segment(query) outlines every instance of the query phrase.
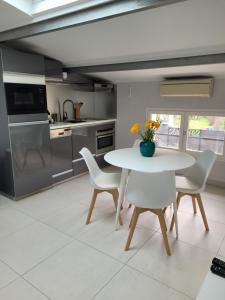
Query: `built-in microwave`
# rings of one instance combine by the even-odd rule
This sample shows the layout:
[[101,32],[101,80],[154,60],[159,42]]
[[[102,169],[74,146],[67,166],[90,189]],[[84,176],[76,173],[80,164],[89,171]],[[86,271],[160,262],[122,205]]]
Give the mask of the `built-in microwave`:
[[6,102],[8,115],[29,114],[34,114],[45,113],[47,112],[47,108],[46,89],[45,85],[32,84],[14,83],[4,83],[6,98]]

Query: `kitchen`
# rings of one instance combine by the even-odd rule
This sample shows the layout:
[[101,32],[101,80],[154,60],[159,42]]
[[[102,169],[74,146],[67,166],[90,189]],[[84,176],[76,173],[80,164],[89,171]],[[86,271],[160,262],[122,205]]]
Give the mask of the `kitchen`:
[[[7,170],[1,182],[1,190],[12,198],[17,200],[30,194],[52,186],[55,183],[87,172],[86,164],[79,154],[82,147],[88,147],[96,157],[97,161],[102,167],[107,165],[103,157],[106,152],[115,149],[116,92],[112,84],[93,83],[91,80],[80,83],[76,77],[74,81],[64,80],[66,72],[59,68],[60,62],[55,62],[55,69],[53,61],[50,61],[50,69],[48,65],[49,60],[41,56],[29,54],[9,48],[1,48],[3,70],[2,74],[5,96],[1,98],[3,107],[8,108],[4,110],[4,121],[8,118],[10,147],[12,152],[12,162],[8,156],[9,152],[1,142],[4,165],[3,170]],[[23,61],[31,61],[24,69]],[[3,123],[1,128],[5,128],[7,124]]]
[[225,5],[224,0],[126,0],[122,1],[112,0],[0,0],[0,300],[113,300],[117,299],[144,300],[224,300],[225,289],[223,273],[225,258],[225,86]]

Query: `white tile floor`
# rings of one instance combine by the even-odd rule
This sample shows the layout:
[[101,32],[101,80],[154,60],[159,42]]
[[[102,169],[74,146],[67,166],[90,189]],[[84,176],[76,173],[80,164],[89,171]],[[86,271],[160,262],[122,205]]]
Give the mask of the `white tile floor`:
[[[91,299],[100,300],[128,299],[153,300],[186,300],[195,299],[205,275],[209,269],[212,258],[217,255],[225,259],[225,189],[208,186],[202,196],[208,218],[210,229],[209,233],[205,232],[203,224],[199,214],[193,216],[190,198],[183,199],[179,211],[179,227],[180,233],[179,240],[175,239],[174,233],[168,233],[173,253],[171,257],[166,256],[158,223],[156,217],[148,213],[141,216],[129,252],[123,250],[128,234],[128,226],[131,213],[131,209],[125,208],[122,214],[125,225],[118,231],[114,231],[114,221],[115,213],[112,198],[107,194],[102,194],[97,202],[91,224],[86,227],[85,222],[92,190],[87,175],[81,177],[56,186],[51,189],[16,202],[0,196],[0,300],[87,300]],[[166,214],[168,225],[171,217],[171,212],[169,208]]]

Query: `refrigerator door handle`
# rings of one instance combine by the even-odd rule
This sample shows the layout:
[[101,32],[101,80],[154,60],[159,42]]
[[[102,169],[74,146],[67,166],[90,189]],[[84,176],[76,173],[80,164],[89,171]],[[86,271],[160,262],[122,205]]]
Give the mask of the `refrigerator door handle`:
[[36,125],[43,124],[49,124],[49,121],[47,120],[45,121],[39,121],[27,122],[13,123],[9,123],[9,127],[13,127],[26,126]]

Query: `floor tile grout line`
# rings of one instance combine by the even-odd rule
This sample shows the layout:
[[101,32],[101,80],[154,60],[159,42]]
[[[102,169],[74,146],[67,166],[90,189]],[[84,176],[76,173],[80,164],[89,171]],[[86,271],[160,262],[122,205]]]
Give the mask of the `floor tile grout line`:
[[[89,247],[92,248],[106,256],[108,256],[113,259],[119,262],[122,266],[120,270],[112,277],[106,285],[110,283],[113,278],[117,274],[122,271],[122,269],[126,266],[131,268],[132,267],[128,264],[132,258],[136,255],[153,236],[155,234],[160,232],[157,230],[153,230],[155,231],[152,236],[147,239],[137,252],[134,253],[126,262],[122,262],[118,260],[104,252],[91,246],[91,245],[80,240],[76,238],[66,234],[58,229],[53,227],[49,224],[43,223],[42,218],[41,219],[37,219],[32,216],[28,214],[28,216],[35,220],[31,223],[26,225],[28,226],[35,223],[36,222],[43,224],[56,231],[71,239],[71,243],[74,241],[79,241],[79,242],[84,244]],[[211,253],[212,252],[205,249],[197,246],[197,245],[190,244],[187,242],[179,240],[183,243],[189,245],[193,247],[197,247],[204,251]],[[70,244],[70,242],[59,249],[58,248],[56,252],[51,253],[48,257],[43,260],[45,260],[52,256],[53,256],[59,251]],[[9,283],[10,284],[19,278],[22,278],[31,284],[31,283],[24,278],[23,275],[18,274],[19,277]],[[147,274],[143,273],[144,275],[149,277],[157,281],[158,280],[153,277],[152,277]],[[11,207],[16,210],[18,209],[13,206],[9,204],[5,204],[7,207],[8,205]],[[190,213],[186,211],[181,209],[181,213],[183,213],[190,214]],[[211,219],[211,221],[224,225],[225,224]],[[225,238],[225,236],[222,241],[218,251],[216,252],[218,253]],[[56,215],[59,213],[60,209],[59,209],[53,213]],[[22,210],[17,210],[19,211],[25,215],[26,215],[26,212]],[[42,261],[35,265],[34,268],[38,266],[38,265],[42,263]],[[176,291],[177,290],[169,286],[167,287],[169,288]],[[69,206],[63,207],[63,209],[70,207],[70,204]],[[13,271],[17,274],[17,272],[9,266]],[[141,273],[140,270],[137,269],[135,270]],[[96,296],[94,294],[94,298],[97,296],[98,292],[97,292]],[[50,215],[46,217],[49,217],[54,214],[50,214]],[[7,265],[3,260],[2,262]],[[104,288],[103,286],[101,290],[105,289]],[[196,217],[200,218],[202,217],[198,216]],[[142,228],[148,228],[143,226]],[[160,281],[159,282],[163,284],[165,284]],[[84,205],[82,204],[79,202],[80,205]],[[181,293],[183,292],[177,291]],[[37,289],[35,286],[34,287]]]
[[165,283],[166,282],[161,281],[152,275],[150,275],[139,269],[135,268],[135,267],[130,265],[126,265],[126,267],[130,268],[149,278],[163,285],[168,288],[180,293],[194,300],[191,296],[186,294],[183,292],[172,287]]
[[[125,262],[122,261],[117,259],[109,254],[105,253],[105,252],[100,250],[89,244],[89,243],[79,239],[79,237],[74,237],[67,234],[50,225],[43,222],[44,221],[38,220],[40,221],[35,221],[29,225],[36,223],[40,223],[43,224],[57,232],[63,235],[64,235],[65,238],[69,238],[73,241],[78,241],[100,252],[101,253],[106,255],[112,258],[121,263],[125,264],[131,260],[144,246],[156,233],[161,234],[160,231],[152,229],[151,229],[153,233],[151,237],[149,237],[135,253]],[[213,252],[200,247],[196,245],[194,245],[182,240],[178,240],[181,242],[190,246],[195,247],[196,247],[211,254],[213,253],[215,256],[216,252]],[[144,228],[146,231],[146,227],[144,227]],[[171,238],[170,236],[169,238]],[[172,239],[174,239],[173,237]]]
[[[197,248],[211,255],[215,255],[216,254],[216,250],[214,253],[214,251],[210,251],[206,249],[200,247],[196,245],[191,244],[187,242],[177,239],[179,240],[177,240],[176,237],[168,237],[169,240],[172,240],[176,242],[177,241],[178,241],[187,245],[191,247]],[[132,258],[138,254],[145,245],[146,244],[157,234],[162,235],[162,233],[158,231],[155,231],[153,235],[146,241],[140,249],[138,249],[138,251],[134,253],[134,255],[130,258],[129,258],[125,264],[127,264]]]
[[[199,249],[203,250],[209,253],[217,253],[219,250],[212,251],[204,248],[200,246],[195,244],[190,244],[192,243],[182,240],[183,239],[178,238],[178,242],[179,241],[191,246],[196,247]],[[223,242],[224,239],[225,241],[225,234],[224,232],[224,237],[223,237],[221,242],[220,243],[219,249],[220,249]],[[176,237],[174,236],[168,236],[169,239],[176,239]],[[160,235],[161,233],[160,229],[156,230],[156,233],[157,231]],[[221,223],[223,224],[219,223],[221,225],[225,225],[225,224]],[[216,223],[218,224],[218,222],[213,222]],[[182,235],[178,236],[180,237]],[[207,235],[207,232],[206,233]]]
[[41,260],[36,264],[29,269],[27,270],[23,273],[22,274],[17,271],[11,266],[6,262],[0,258],[0,261],[8,267],[20,277],[24,278],[25,275],[35,268],[40,264],[44,262],[44,261],[48,259],[52,256],[53,256],[58,252],[64,248],[68,246],[72,243],[74,242],[74,240],[70,240],[69,242],[56,250],[50,254],[46,257]]
[[72,239],[71,241],[70,241],[50,254],[41,260],[36,264],[29,269],[24,272],[25,273],[20,274],[20,277],[21,275],[24,279],[25,278],[24,276],[28,273],[32,271],[33,269],[37,267],[48,259],[52,257],[53,256],[54,256],[60,251],[74,242]]
[[19,274],[18,272],[19,271],[17,271],[11,267],[8,263],[4,261],[0,258],[0,262],[4,264],[13,272],[17,274],[17,276],[21,276],[20,272]]
[[223,239],[221,242],[218,250],[216,254],[217,256],[221,254],[219,254],[221,248],[223,244],[224,242],[225,244],[225,235]]
[[0,293],[1,291],[2,290],[6,288],[20,278],[22,277],[20,276],[19,276],[15,278],[9,282],[5,285],[3,285],[0,289]]
[[47,227],[51,230],[52,230],[63,236],[63,237],[68,239],[68,238],[72,240],[73,240],[73,237],[63,232],[52,226],[47,223],[44,222],[40,220],[36,222]]
[[24,281],[25,281],[29,284],[35,289],[38,291],[44,296],[48,299],[50,300],[54,300],[51,298],[47,295],[41,290],[38,288],[32,283],[26,279],[27,278],[22,277]]
[[98,249],[84,241],[80,240],[75,238],[74,241],[78,242],[88,247],[89,247],[94,250],[100,253],[105,256],[107,256],[107,257],[112,259],[117,262],[123,265],[125,265],[125,263],[118,259],[112,256],[111,255],[104,252]]
[[[121,260],[120,260],[113,256],[97,248],[96,248],[92,245],[87,242],[80,239],[78,238],[80,237],[75,237],[74,240],[79,242],[87,246],[88,246],[93,249],[115,260],[120,263],[125,264],[127,263],[125,262],[124,262]],[[153,232],[152,236],[147,239],[141,246],[141,248],[150,240],[155,233],[158,233],[155,231]],[[137,252],[136,252],[131,256],[133,257],[140,249],[138,249]],[[131,259],[129,258],[127,261],[128,261]]]
[[154,237],[157,232],[158,231],[154,231],[150,238],[144,242],[142,246],[127,260],[125,264],[128,265],[128,263],[132,258],[133,260],[133,257],[137,255],[142,248]]
[[[131,258],[124,264],[128,267],[130,267],[137,271],[138,271],[143,274],[161,283],[162,283],[168,287],[178,292],[183,294],[183,295],[187,296],[192,299],[192,297],[191,296],[186,294],[181,291],[177,290],[161,281],[154,277],[148,274],[143,271],[136,268],[129,264],[129,263],[131,259]],[[207,251],[207,250],[200,248],[198,249],[200,249],[211,255],[215,255],[215,253]],[[194,246],[179,240],[179,242],[183,243],[189,246],[195,247],[197,246]],[[131,257],[133,258],[142,250],[140,249]],[[150,241],[153,236],[148,240]],[[156,232],[156,234],[159,234],[159,232]],[[147,240],[145,244],[148,242]],[[144,247],[143,245],[142,249]]]
[[[213,223],[221,224],[219,225],[225,225],[225,222],[222,222],[211,218],[207,216],[207,214],[206,212],[207,219],[210,223],[211,220]],[[181,211],[181,213],[184,213],[188,215],[192,215],[194,214],[190,212],[181,208],[179,208],[178,215]],[[202,219],[201,215],[195,214],[197,215],[193,215],[196,217]]]
[[92,298],[90,298],[90,300],[94,300],[94,298],[96,298],[106,286],[110,284],[110,283],[113,279],[113,278],[119,274],[126,266],[124,265],[122,265],[120,269],[114,274],[113,275],[98,291],[94,294]]
[[16,229],[16,230],[5,235],[1,237],[0,236],[0,241],[11,236],[12,235],[17,233],[36,223],[38,222],[35,220],[34,219],[31,223],[27,224],[20,228]]

